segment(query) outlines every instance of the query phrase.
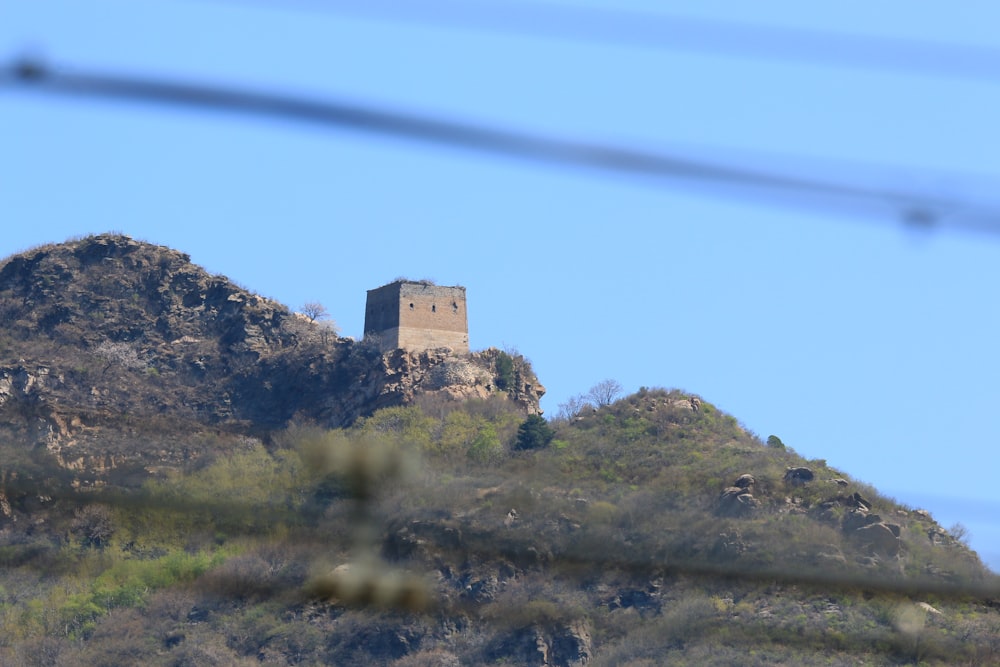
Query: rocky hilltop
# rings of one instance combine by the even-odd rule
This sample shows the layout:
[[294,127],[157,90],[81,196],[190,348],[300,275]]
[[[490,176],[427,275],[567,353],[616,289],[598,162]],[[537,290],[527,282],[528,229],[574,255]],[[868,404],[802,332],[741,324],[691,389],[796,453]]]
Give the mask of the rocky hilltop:
[[328,427],[343,427],[381,408],[408,404],[419,399],[457,400],[498,397],[514,402],[525,414],[537,414],[543,389],[525,359],[514,356],[514,382],[499,381],[496,362],[503,353],[494,349],[457,357],[445,349],[415,353],[399,349],[382,355],[374,345],[337,336],[334,330],[193,264],[186,253],[115,234],[103,234],[36,248],[13,256],[0,263],[0,432],[29,447],[24,460],[48,456],[90,482],[117,472],[135,473],[156,466],[177,465],[200,455],[191,438],[197,433],[259,435],[280,429],[294,419]]

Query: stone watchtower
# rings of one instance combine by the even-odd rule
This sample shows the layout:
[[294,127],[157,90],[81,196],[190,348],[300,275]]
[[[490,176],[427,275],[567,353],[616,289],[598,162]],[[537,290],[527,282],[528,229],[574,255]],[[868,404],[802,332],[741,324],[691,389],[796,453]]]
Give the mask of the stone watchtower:
[[469,350],[465,287],[448,287],[438,286],[425,281],[399,280],[367,292],[367,300],[364,333],[366,337],[372,335],[377,336],[382,352],[400,348],[415,351],[445,347],[450,348],[457,354],[467,354]]

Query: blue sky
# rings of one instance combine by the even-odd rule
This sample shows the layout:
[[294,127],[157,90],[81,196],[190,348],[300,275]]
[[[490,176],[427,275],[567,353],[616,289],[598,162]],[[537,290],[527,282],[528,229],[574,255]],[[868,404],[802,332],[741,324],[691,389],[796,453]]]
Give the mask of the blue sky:
[[[91,232],[115,230],[191,253],[193,261],[294,308],[309,300],[324,302],[346,335],[362,334],[365,291],[402,275],[467,286],[472,347],[514,346],[532,360],[547,391],[546,412],[607,377],[633,391],[642,386],[680,387],[718,405],[764,438],[775,433],[804,456],[823,459],[914,507],[927,507],[944,526],[961,520],[984,559],[1000,569],[999,505],[993,478],[1000,466],[998,419],[1000,232],[971,232],[949,223],[930,231],[909,229],[892,208],[842,206],[695,183],[630,178],[265,118],[140,104],[37,95],[9,85],[0,88],[0,256]],[[1000,80],[982,64],[1000,61],[1000,9],[992,2],[943,3],[843,2],[831,6],[773,1],[751,3],[576,2],[516,5],[502,16],[458,10],[447,2],[413,2],[404,16],[389,2],[274,2],[0,1],[0,59],[29,55],[82,70],[176,79],[338,100],[581,141],[599,142],[876,189],[894,189],[1000,207],[997,122]],[[627,22],[564,19],[580,7],[610,10]],[[798,41],[775,39],[774,29],[789,29]],[[933,45],[914,50],[900,39]]]

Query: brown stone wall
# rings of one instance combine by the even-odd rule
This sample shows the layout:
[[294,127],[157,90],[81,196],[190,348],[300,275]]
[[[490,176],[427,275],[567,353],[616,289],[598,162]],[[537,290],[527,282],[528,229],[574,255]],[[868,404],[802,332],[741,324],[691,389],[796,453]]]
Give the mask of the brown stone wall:
[[399,283],[393,283],[367,292],[366,314],[364,332],[366,336],[373,333],[385,336],[385,332],[399,327]]
[[365,335],[377,335],[381,340],[381,346],[384,351],[399,348],[410,350],[419,350],[449,347],[457,353],[469,353],[468,330],[465,291],[465,287],[445,287],[421,283],[400,281],[369,291],[366,312]]

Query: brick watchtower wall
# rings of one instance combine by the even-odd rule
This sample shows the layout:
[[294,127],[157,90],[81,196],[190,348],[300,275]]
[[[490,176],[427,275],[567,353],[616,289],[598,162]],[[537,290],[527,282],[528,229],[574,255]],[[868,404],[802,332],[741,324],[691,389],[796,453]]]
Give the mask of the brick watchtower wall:
[[400,348],[414,351],[445,347],[451,348],[455,353],[464,354],[469,352],[465,287],[444,287],[421,282],[397,281],[367,292],[364,336],[374,335],[379,338],[382,352]]

